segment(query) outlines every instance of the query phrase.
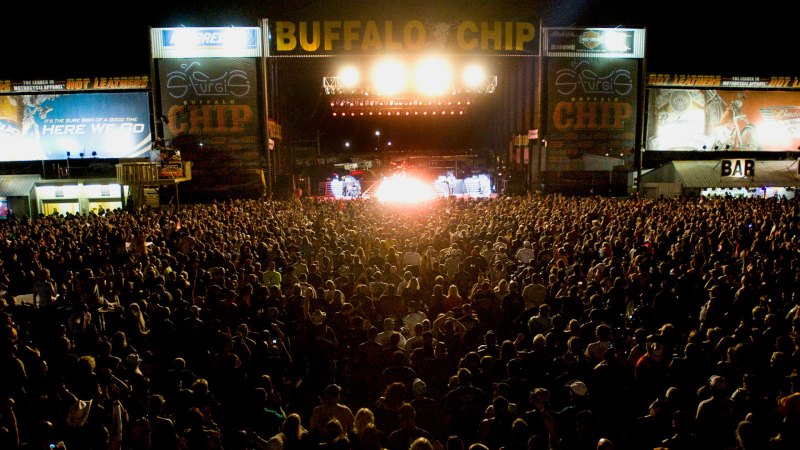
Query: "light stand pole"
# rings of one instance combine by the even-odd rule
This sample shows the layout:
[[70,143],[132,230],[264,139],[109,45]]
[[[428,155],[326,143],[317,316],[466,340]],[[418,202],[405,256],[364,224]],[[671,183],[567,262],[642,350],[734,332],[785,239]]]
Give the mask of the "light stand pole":
[[264,141],[266,178],[265,189],[265,194],[271,197],[273,190],[273,179],[272,175],[273,169],[273,165],[271,160],[274,149],[270,149],[269,116],[269,100],[270,100],[268,71],[270,67],[268,63],[269,51],[269,23],[268,19],[261,19],[261,35],[262,43],[261,69],[262,73],[263,91],[262,95],[263,105]]
[[[375,149],[376,153],[380,151],[380,143],[381,131],[377,129],[374,133],[376,137],[376,145]],[[386,153],[384,152],[382,156],[382,160],[381,164],[384,171],[387,169],[388,165],[388,161],[386,157]]]
[[390,163],[390,158],[389,151],[392,145],[392,141],[386,141],[386,143],[383,148],[384,148],[384,157],[386,161],[387,168],[389,167]]
[[546,167],[545,167],[547,159],[547,146],[548,144],[547,139],[539,139],[539,155],[537,155],[539,168],[539,174],[538,178],[539,180],[541,193],[544,194],[545,188],[546,188],[545,183],[544,174]]

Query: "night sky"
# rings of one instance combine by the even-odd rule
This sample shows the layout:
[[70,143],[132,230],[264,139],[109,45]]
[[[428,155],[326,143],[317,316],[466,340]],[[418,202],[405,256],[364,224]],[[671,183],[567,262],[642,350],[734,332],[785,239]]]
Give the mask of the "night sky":
[[[697,74],[732,76],[800,76],[800,65],[797,61],[794,15],[787,2],[762,2],[743,7],[729,1],[680,0],[659,2],[642,0],[446,1],[435,0],[391,1],[379,0],[363,1],[296,0],[223,2],[210,0],[142,2],[115,2],[88,0],[81,2],[66,2],[7,18],[0,29],[3,45],[3,62],[0,66],[0,80],[64,79],[74,77],[143,75],[150,74],[149,27],[204,26],[257,26],[260,18],[297,20],[328,19],[427,17],[437,19],[542,19],[544,26],[581,26],[646,28],[646,71],[650,73]],[[296,114],[305,115],[311,127],[319,112],[322,67],[317,63],[310,63],[294,73]],[[424,128],[410,129],[420,134],[435,133],[437,126],[428,124]],[[361,123],[370,132],[381,124]],[[454,133],[468,132],[475,127],[465,126]],[[437,128],[449,128],[445,123]]]
[[396,18],[409,14],[419,17],[483,17],[543,19],[545,26],[606,26],[643,27],[647,29],[647,72],[714,74],[726,76],[754,76],[797,75],[800,69],[796,59],[796,20],[788,2],[753,2],[749,5],[721,0],[700,0],[646,1],[640,0],[452,1],[428,0],[400,1],[260,0],[222,2],[209,0],[117,2],[87,0],[82,2],[63,2],[14,16],[7,13],[0,31],[3,47],[0,79],[55,79],[80,76],[107,75],[137,75],[149,72],[148,27],[199,26],[257,26],[259,18],[288,19],[381,17]]

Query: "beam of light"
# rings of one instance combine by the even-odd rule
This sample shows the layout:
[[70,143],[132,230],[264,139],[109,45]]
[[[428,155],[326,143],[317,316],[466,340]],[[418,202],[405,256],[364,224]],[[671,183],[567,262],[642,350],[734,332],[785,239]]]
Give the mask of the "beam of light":
[[376,191],[375,195],[379,201],[385,203],[408,204],[415,204],[432,200],[436,198],[436,194],[431,183],[402,174],[396,174],[389,177],[385,177],[381,182]]
[[424,95],[433,96],[439,96],[448,92],[452,84],[452,70],[448,61],[440,57],[431,56],[423,59],[416,65],[414,75],[414,80],[417,91]]
[[394,59],[385,59],[378,62],[374,67],[372,73],[372,82],[374,87],[378,94],[387,96],[399,94],[405,90],[407,81],[406,69],[402,62]]

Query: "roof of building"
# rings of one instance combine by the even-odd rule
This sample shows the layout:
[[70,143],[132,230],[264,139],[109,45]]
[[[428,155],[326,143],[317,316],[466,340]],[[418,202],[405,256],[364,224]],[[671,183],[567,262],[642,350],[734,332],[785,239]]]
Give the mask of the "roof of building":
[[22,197],[31,195],[37,181],[41,179],[41,175],[35,174],[37,175],[0,175],[0,196],[13,197]]
[[800,186],[800,177],[798,173],[798,162],[785,160],[777,161],[755,161],[754,176],[750,177],[741,177],[721,176],[721,160],[704,160],[702,161],[673,161],[642,176],[642,182],[680,182],[684,188],[747,188],[770,187],[791,187]]

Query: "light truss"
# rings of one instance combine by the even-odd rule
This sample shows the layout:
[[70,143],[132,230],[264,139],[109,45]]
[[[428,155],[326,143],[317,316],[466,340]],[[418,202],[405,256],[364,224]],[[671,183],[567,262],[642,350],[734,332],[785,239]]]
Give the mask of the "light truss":
[[483,96],[494,92],[497,85],[497,76],[487,77],[486,84],[471,89],[453,88],[447,93],[443,95],[432,97],[416,93],[408,93],[400,95],[388,96],[379,95],[372,90],[363,88],[345,89],[338,77],[324,77],[323,82],[324,93],[328,96],[328,103],[333,117],[366,117],[370,116],[425,117],[461,116]]
[[[323,77],[323,87],[325,94],[330,96],[337,95],[354,95],[367,97],[372,96],[379,96],[378,92],[371,88],[345,88],[339,76],[330,76],[328,77]],[[466,94],[492,94],[495,90],[497,86],[497,76],[488,76],[483,84],[473,88],[464,88],[456,86],[452,86],[447,94],[441,97],[452,96],[456,96]]]

